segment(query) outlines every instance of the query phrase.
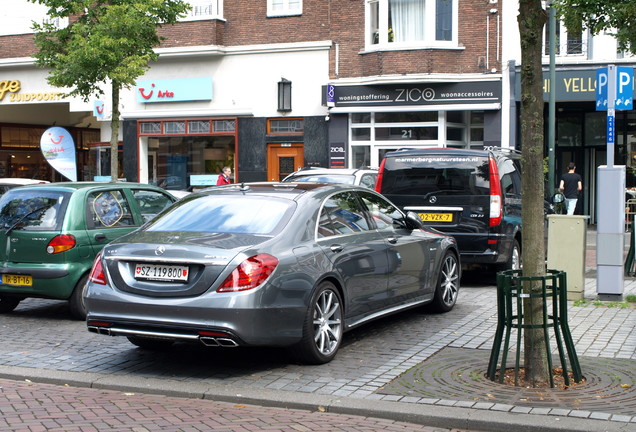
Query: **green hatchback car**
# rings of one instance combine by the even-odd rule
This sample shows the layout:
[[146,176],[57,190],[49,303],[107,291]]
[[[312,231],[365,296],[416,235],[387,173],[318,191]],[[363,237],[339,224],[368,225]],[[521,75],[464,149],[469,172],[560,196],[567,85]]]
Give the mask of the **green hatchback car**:
[[62,182],[19,187],[8,191],[0,199],[0,313],[12,312],[23,299],[30,297],[69,300],[72,315],[79,319],[85,319],[86,311],[83,301],[83,291],[95,256],[107,243],[137,228],[154,217],[178,199],[159,187],[136,183]]

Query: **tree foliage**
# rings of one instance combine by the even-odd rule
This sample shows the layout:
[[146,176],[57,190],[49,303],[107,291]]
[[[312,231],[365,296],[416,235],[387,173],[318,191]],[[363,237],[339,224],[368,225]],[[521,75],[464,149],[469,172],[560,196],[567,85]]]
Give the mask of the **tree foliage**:
[[606,32],[613,35],[617,39],[619,49],[623,51],[629,51],[636,54],[636,0],[553,0],[553,5],[569,31],[578,32],[584,28],[589,29],[592,34],[598,34],[602,32]]
[[109,85],[112,91],[111,150],[111,178],[116,180],[118,173],[117,150],[119,127],[119,93],[122,88],[129,88],[149,67],[149,63],[159,58],[153,49],[161,44],[158,28],[167,24],[174,24],[191,7],[187,1],[175,0],[28,0],[48,7],[48,19],[69,18],[69,26],[60,29],[52,23],[34,24],[35,35],[33,39],[39,51],[34,55],[37,65],[51,69],[47,81],[53,86],[70,89],[66,95],[79,96],[86,102],[92,97],[104,94],[104,88]]

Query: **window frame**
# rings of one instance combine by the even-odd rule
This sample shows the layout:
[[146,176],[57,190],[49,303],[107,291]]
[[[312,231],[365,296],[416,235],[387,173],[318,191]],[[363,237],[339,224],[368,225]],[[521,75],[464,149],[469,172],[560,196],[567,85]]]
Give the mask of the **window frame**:
[[283,6],[283,10],[274,10],[274,0],[267,0],[267,17],[274,17],[297,16],[302,15],[303,7],[303,0],[298,0],[298,7],[294,8],[290,8],[290,0],[282,0]]
[[[375,51],[409,49],[422,49],[435,48],[442,49],[459,48],[458,36],[459,12],[458,0],[448,0],[452,2],[452,21],[451,40],[436,40],[437,24],[436,4],[438,0],[423,0],[425,3],[425,37],[423,41],[389,42],[389,0],[365,0],[365,42],[367,51]],[[378,10],[377,17],[378,25],[376,30],[373,22],[375,17],[373,11],[376,4]],[[374,43],[376,33],[379,37],[377,43]]]

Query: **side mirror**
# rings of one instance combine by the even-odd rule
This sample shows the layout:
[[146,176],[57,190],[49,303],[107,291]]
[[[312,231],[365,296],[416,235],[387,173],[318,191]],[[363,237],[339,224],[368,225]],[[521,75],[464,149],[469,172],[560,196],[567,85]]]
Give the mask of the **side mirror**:
[[412,211],[408,211],[406,214],[404,221],[405,221],[406,228],[411,229],[411,230],[424,228],[424,225],[421,219],[418,215],[418,214]]
[[553,196],[552,201],[555,204],[561,203],[565,201],[565,198],[563,194],[561,193],[557,193]]

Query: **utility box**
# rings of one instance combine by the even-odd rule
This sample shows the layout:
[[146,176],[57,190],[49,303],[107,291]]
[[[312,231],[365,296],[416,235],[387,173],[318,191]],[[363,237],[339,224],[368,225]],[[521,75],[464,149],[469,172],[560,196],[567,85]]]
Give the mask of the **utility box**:
[[566,273],[567,281],[567,300],[579,300],[584,298],[587,231],[587,221],[590,216],[572,215],[548,215],[548,234],[547,267],[549,269],[562,271]]

